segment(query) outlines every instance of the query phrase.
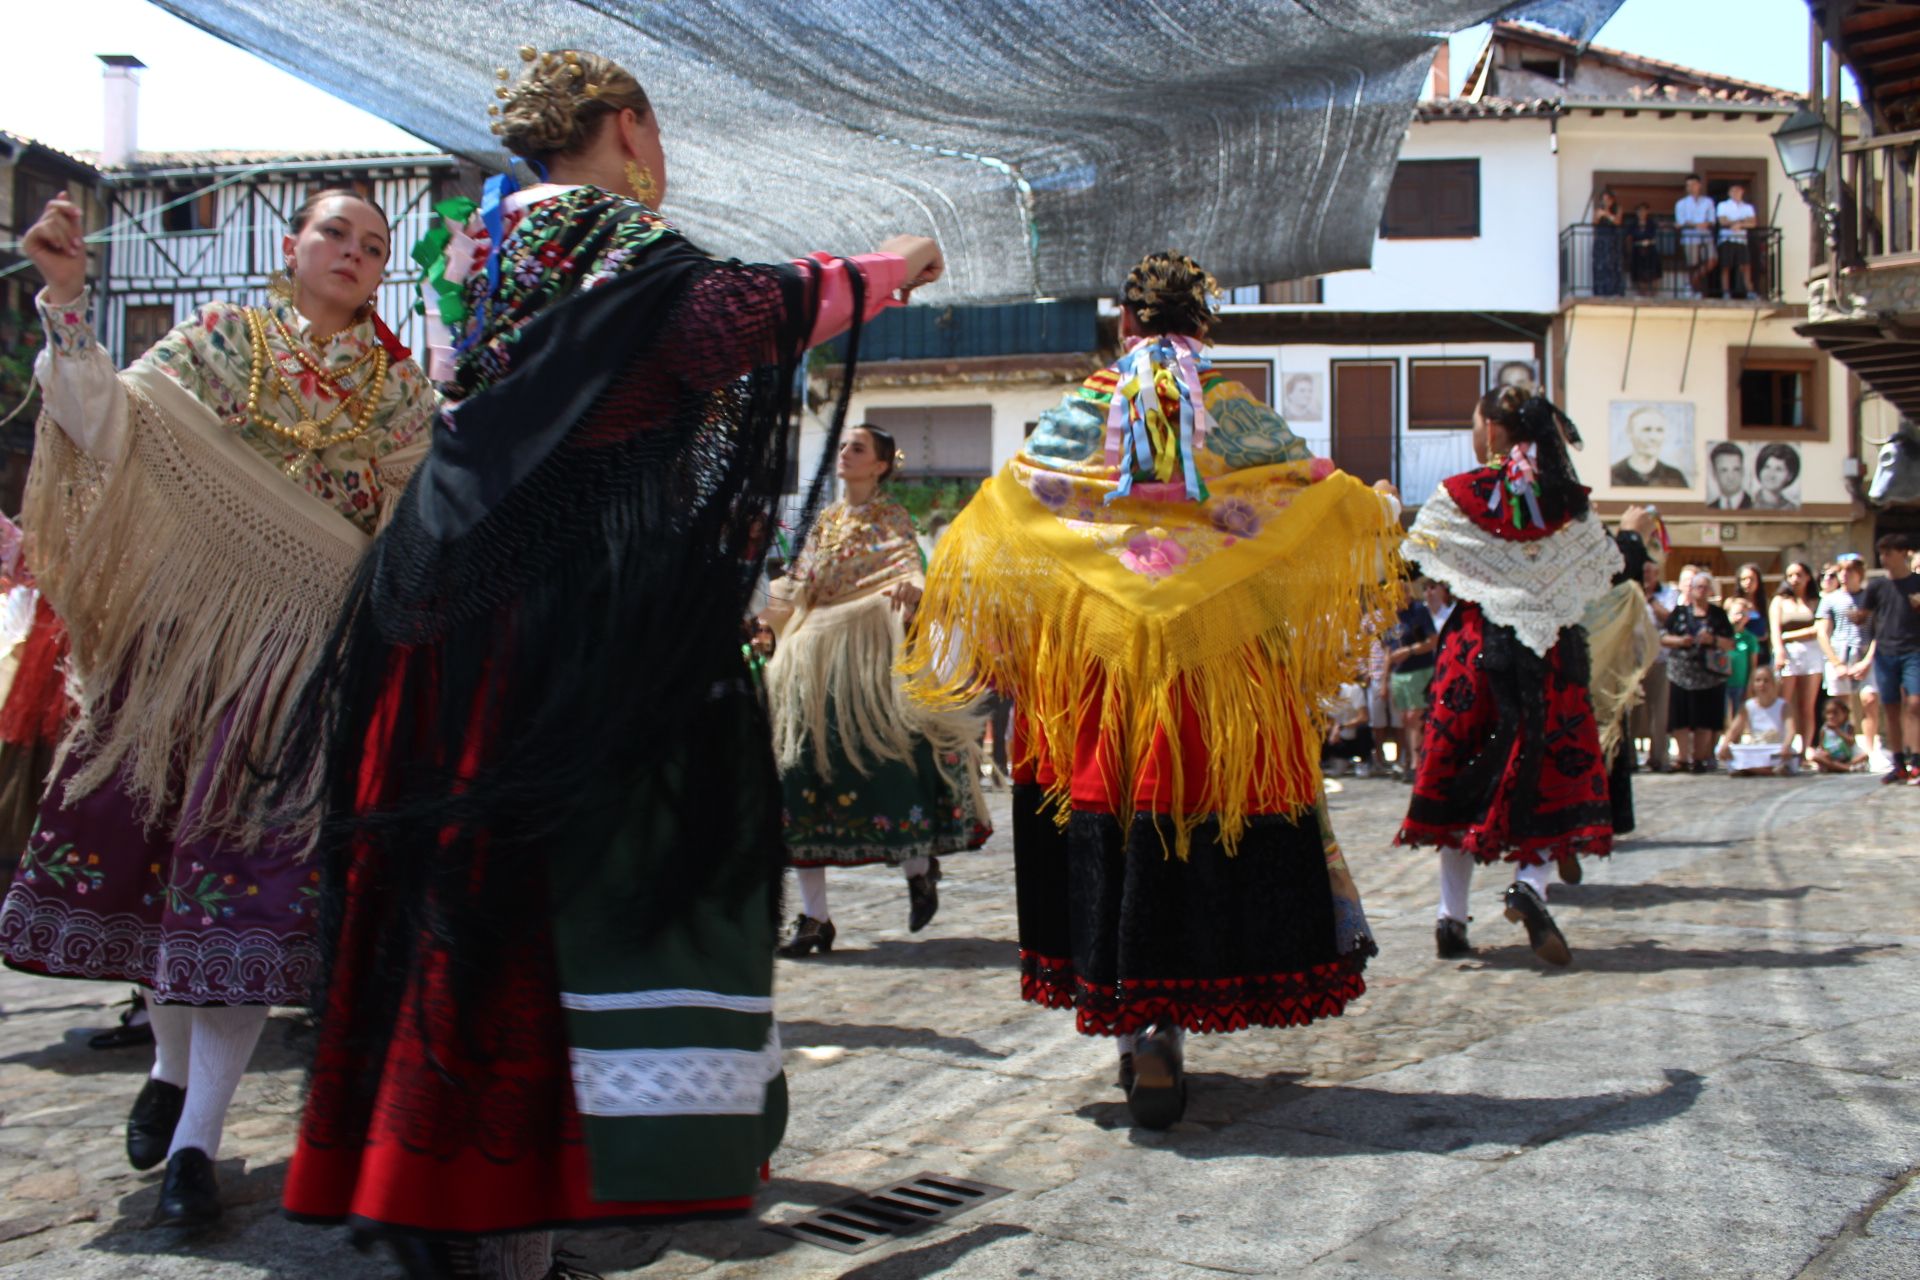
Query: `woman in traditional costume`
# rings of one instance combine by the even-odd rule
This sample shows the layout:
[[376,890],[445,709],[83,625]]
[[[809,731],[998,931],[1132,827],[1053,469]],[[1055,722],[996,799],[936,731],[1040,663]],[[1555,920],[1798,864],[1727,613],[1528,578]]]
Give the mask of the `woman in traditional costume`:
[[[1610,589],[1589,604],[1581,621],[1589,643],[1591,675],[1589,689],[1607,765],[1612,827],[1616,836],[1632,832],[1636,824],[1631,782],[1635,761],[1627,720],[1634,704],[1640,700],[1643,678],[1660,651],[1660,639],[1647,610],[1643,584],[1646,565],[1664,562],[1657,516],[1634,504],[1624,511],[1613,539],[1625,566],[1614,575]],[[1562,880],[1577,884],[1581,877],[1577,853],[1563,852],[1556,860]]]
[[1336,1015],[1364,991],[1363,969],[1374,948],[1357,893],[1326,819],[1318,759],[1327,701],[1362,659],[1366,626],[1397,602],[1398,504],[1311,456],[1276,414],[1210,365],[1205,346],[1218,287],[1184,254],[1147,256],[1130,274],[1120,300],[1124,354],[1046,413],[1022,452],[968,504],[940,541],[907,653],[914,693],[937,707],[964,705],[990,688],[1008,693],[1015,703],[1014,836],[1023,999],[1075,1012],[1079,1032],[1117,1038],[1121,1085],[1138,1124],[1165,1128],[1185,1110],[1182,1034],[1300,1025]]
[[827,868],[884,863],[902,868],[909,892],[909,931],[920,932],[938,910],[939,854],[980,847],[992,832],[978,777],[980,720],[964,711],[936,714],[908,700],[893,668],[905,636],[903,623],[922,596],[924,566],[913,522],[905,508],[885,494],[884,483],[898,465],[898,447],[886,431],[862,425],[842,440],[836,465],[845,496],[824,510],[789,574],[779,584],[785,605],[794,609],[767,677],[783,791],[785,835],[802,905],[781,955],[797,958],[832,949],[837,932],[828,907]]
[[502,89],[496,133],[545,176],[537,187],[491,178],[481,204],[443,203],[444,226],[421,247],[452,342],[447,410],[434,428],[432,452],[360,571],[318,677],[304,692],[275,771],[283,782],[319,768],[324,818],[317,871],[328,963],[319,1000],[322,1031],[284,1205],[301,1220],[350,1221],[387,1237],[411,1276],[547,1275],[553,1225],[746,1211],[785,1125],[785,1087],[770,995],[781,875],[779,792],[766,721],[738,651],[783,484],[795,369],[804,351],[940,271],[932,241],[901,236],[864,258],[753,266],[708,257],[654,211],[667,185],[657,117],[635,77],[603,56],[526,49],[524,76]]
[[[156,1060],[128,1118],[127,1152],[137,1170],[167,1161],[156,1221],[183,1226],[208,1222],[221,1211],[213,1173],[227,1107],[273,1005],[303,1002],[318,967],[310,829],[269,829],[247,804],[248,767],[269,749],[283,705],[318,655],[377,522],[421,455],[435,399],[422,373],[371,312],[389,253],[389,223],[377,205],[349,191],[320,191],[293,214],[282,293],[260,307],[211,302],[118,375],[90,327],[78,212],[57,197],[23,242],[47,283],[37,301],[49,341],[36,369],[45,397],[24,510],[29,558],[48,604],[68,628],[81,703],[0,914],[0,951],[14,968],[55,976],[133,982],[147,989]],[[32,699],[43,726],[61,713],[60,697],[47,685]],[[51,680],[57,635],[46,629],[35,667]]]
[[1567,438],[1579,442],[1571,422],[1544,398],[1522,388],[1502,387],[1485,395],[1474,411],[1475,445],[1494,461],[1444,480],[1411,525],[1405,550],[1429,576],[1447,584],[1459,602],[1442,633],[1426,743],[1398,844],[1437,846],[1441,865],[1435,948],[1443,959],[1467,954],[1468,896],[1474,862],[1512,861],[1517,876],[1504,895],[1506,916],[1525,925],[1534,953],[1553,965],[1570,963],[1570,950],[1545,905],[1554,861],[1568,855],[1606,855],[1612,844],[1611,809],[1600,732],[1589,690],[1589,649],[1582,621],[1590,602],[1605,594],[1623,559],[1591,509],[1569,461]]

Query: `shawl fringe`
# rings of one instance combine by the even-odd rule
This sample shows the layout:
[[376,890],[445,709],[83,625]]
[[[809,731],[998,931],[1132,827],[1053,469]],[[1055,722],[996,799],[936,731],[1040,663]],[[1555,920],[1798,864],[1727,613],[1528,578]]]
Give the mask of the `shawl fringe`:
[[849,763],[865,777],[878,762],[913,763],[916,739],[926,738],[938,753],[969,752],[978,742],[980,721],[963,706],[938,711],[910,700],[894,664],[906,637],[901,617],[881,588],[866,596],[809,610],[797,616],[767,669],[768,702],[775,735],[775,755],[782,770],[792,769],[808,756],[816,773],[830,774],[829,744],[837,740]]
[[1359,665],[1366,624],[1383,625],[1397,599],[1401,527],[1377,494],[1341,472],[1303,488],[1286,514],[1259,535],[1260,558],[1218,575],[1200,597],[1187,585],[1177,606],[1150,608],[1127,601],[1098,585],[1110,556],[1069,529],[1006,471],[986,484],[939,540],[902,668],[914,697],[937,710],[965,705],[992,689],[1010,692],[1037,731],[1018,745],[1021,766],[1047,765],[1056,819],[1065,822],[1082,724],[1093,718],[1119,812],[1133,812],[1133,789],[1158,741],[1177,743],[1188,708],[1207,736],[1205,777],[1184,777],[1180,750],[1167,751],[1175,856],[1186,858],[1194,829],[1217,817],[1223,847],[1235,853],[1251,812],[1302,814],[1322,795],[1317,748],[1327,722],[1326,701]]
[[1642,680],[1659,652],[1659,640],[1647,612],[1644,594],[1638,582],[1631,580],[1620,583],[1588,605],[1582,623],[1588,637],[1591,671],[1589,688],[1604,754],[1611,763],[1622,742],[1622,719],[1642,698]]
[[[84,453],[46,413],[39,419],[23,514],[40,587],[69,629],[79,714],[59,750],[60,760],[77,751],[84,762],[62,797],[70,804],[118,775],[148,826],[167,821],[197,791],[176,833],[181,840],[215,834],[255,846],[268,829],[247,799],[250,762],[264,758],[280,718],[338,617],[345,588],[369,539],[332,509],[293,485],[239,441],[199,402],[167,378],[135,369],[120,376],[129,402],[129,430],[118,457],[100,459]],[[310,840],[311,821],[287,834]]]

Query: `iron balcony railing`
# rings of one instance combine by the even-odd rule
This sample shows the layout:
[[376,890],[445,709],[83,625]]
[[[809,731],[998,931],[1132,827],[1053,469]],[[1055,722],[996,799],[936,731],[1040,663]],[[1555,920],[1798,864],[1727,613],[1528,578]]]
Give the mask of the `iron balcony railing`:
[[1733,271],[1730,280],[1725,265],[1734,255],[1720,253],[1722,243],[1716,234],[1711,249],[1717,265],[1710,271],[1699,271],[1700,252],[1670,223],[1657,223],[1650,238],[1618,227],[1583,223],[1566,227],[1560,238],[1561,298],[1688,300],[1714,298],[1769,302],[1781,299],[1781,230],[1777,227],[1756,227],[1745,232],[1747,272]]

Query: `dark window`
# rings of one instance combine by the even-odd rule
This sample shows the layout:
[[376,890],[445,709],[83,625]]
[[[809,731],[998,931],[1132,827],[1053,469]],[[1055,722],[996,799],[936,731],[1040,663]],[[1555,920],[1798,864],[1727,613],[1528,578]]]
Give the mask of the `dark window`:
[[169,233],[208,231],[215,229],[217,193],[208,191],[193,196],[190,191],[182,189],[164,192],[162,203],[171,207],[164,208],[160,216],[162,230]]
[[1801,428],[1809,426],[1806,401],[1811,372],[1811,364],[1782,362],[1749,362],[1741,369],[1738,382],[1741,427]]
[[1486,363],[1482,361],[1432,360],[1415,359],[1410,361],[1408,401],[1409,429],[1433,429],[1457,430],[1471,428],[1474,405],[1483,392],[1486,375]]
[[1478,159],[1457,160],[1403,160],[1397,165],[1387,199],[1380,235],[1386,238],[1477,238],[1480,234],[1480,183]]
[[1213,368],[1230,379],[1241,384],[1257,401],[1270,406],[1272,402],[1272,364],[1266,361],[1252,362],[1214,361]]
[[1557,56],[1545,54],[1523,54],[1520,59],[1520,69],[1526,72],[1556,80],[1560,80],[1564,72],[1563,61]]

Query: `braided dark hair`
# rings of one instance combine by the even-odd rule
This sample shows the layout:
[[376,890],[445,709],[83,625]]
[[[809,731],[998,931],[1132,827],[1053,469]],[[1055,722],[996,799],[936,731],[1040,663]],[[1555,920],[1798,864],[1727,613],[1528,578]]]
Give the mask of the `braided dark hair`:
[[1582,440],[1574,424],[1560,408],[1530,388],[1508,385],[1487,392],[1477,405],[1479,414],[1489,423],[1499,423],[1513,444],[1530,443],[1535,446],[1542,515],[1551,523],[1586,515],[1590,508],[1587,490],[1580,484],[1567,448],[1569,442],[1578,445]]
[[1117,302],[1131,313],[1140,332],[1147,335],[1170,334],[1197,337],[1205,333],[1216,317],[1212,301],[1222,293],[1216,279],[1189,256],[1169,250],[1145,256],[1130,272]]

